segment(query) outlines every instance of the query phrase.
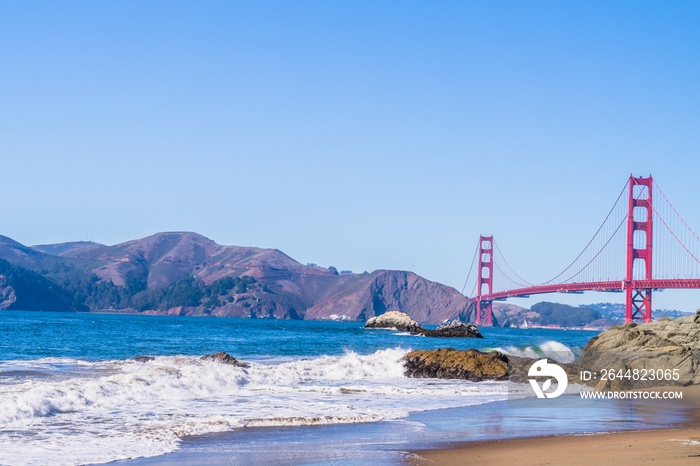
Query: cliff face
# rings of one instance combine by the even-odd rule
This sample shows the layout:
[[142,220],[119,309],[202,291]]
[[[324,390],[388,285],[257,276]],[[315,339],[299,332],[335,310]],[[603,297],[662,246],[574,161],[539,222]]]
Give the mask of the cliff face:
[[6,275],[0,275],[0,309],[4,310],[7,309],[12,309],[13,304],[17,301],[16,293],[13,287],[8,285],[8,281]]
[[468,299],[453,288],[434,282],[429,281],[411,272],[386,270],[372,273],[369,277],[364,277],[347,292],[316,304],[308,310],[305,319],[327,319],[337,315],[336,318],[363,321],[389,311],[399,311],[407,314],[420,323],[425,324],[437,324],[453,319],[465,320],[471,317]]

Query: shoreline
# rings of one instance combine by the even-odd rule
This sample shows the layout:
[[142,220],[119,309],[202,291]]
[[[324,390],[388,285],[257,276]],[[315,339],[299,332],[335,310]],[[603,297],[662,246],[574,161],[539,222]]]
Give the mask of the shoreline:
[[[472,458],[483,458],[483,453],[473,454],[475,447],[499,452],[506,445],[534,445],[534,452],[541,448],[555,449],[572,439],[584,439],[622,434],[632,439],[641,439],[658,432],[680,431],[688,422],[687,411],[674,406],[662,411],[657,408],[645,410],[640,404],[626,406],[616,401],[602,401],[600,408],[579,409],[559,408],[553,417],[540,408],[511,408],[505,399],[472,406],[415,412],[404,418],[375,422],[304,426],[252,427],[225,432],[185,437],[177,451],[159,456],[119,461],[115,463],[133,466],[185,465],[194,463],[257,464],[323,464],[330,461],[339,464],[416,465],[439,464],[469,464]],[[502,464],[524,464],[518,456]],[[692,437],[678,434],[679,439]],[[700,440],[700,429],[694,437]],[[572,464],[570,458],[561,464]],[[479,459],[479,464],[492,464]],[[543,459],[540,451],[536,458]],[[672,429],[660,429],[667,425]]]
[[688,419],[680,425],[662,428],[571,434],[559,434],[491,440],[478,440],[446,444],[435,443],[434,448],[411,450],[406,463],[411,466],[480,464],[503,465],[584,464],[598,463],[633,464],[665,464],[672,465],[690,463],[697,464],[700,453],[700,385],[685,387],[658,387],[653,390],[677,390],[683,392],[683,400],[667,400],[668,405],[682,408]]

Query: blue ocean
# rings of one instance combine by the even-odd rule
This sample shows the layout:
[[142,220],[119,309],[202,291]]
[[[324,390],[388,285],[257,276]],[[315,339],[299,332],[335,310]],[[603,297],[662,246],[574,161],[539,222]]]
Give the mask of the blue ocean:
[[[567,363],[575,359],[595,332],[542,329],[481,328],[484,339],[440,339],[421,337],[393,330],[367,329],[360,323],[127,315],[2,311],[0,321],[0,464],[91,464],[142,458],[135,462],[192,462],[212,454],[223,455],[228,461],[252,463],[261,462],[322,463],[334,454],[351,463],[370,458],[385,463],[401,462],[406,450],[440,440],[464,440],[630,428],[667,422],[650,414],[644,419],[612,409],[582,415],[566,413],[555,419],[532,410],[515,416],[506,416],[507,383],[405,378],[401,359],[409,350],[442,348],[496,350],[515,355],[550,356]],[[242,368],[201,360],[202,355],[225,351],[251,367]],[[132,359],[139,356],[152,356],[146,363]]]

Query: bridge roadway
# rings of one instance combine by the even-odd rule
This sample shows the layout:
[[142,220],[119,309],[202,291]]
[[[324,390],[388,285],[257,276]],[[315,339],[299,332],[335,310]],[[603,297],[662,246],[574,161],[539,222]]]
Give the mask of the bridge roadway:
[[[507,298],[520,297],[525,297],[529,295],[562,292],[573,292],[594,291],[611,292],[624,291],[626,288],[626,281],[606,281],[602,282],[578,283],[538,286],[503,291],[489,294],[481,295],[481,301],[503,300]],[[631,283],[633,289],[651,289],[655,290],[664,289],[695,289],[700,288],[700,280],[696,279],[653,279],[651,280],[634,280]],[[476,297],[471,301],[477,301]]]

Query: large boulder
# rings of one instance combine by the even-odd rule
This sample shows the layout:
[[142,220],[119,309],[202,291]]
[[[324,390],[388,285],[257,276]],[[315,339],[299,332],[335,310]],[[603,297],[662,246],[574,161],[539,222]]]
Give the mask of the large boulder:
[[484,338],[477,327],[473,323],[453,322],[441,326],[434,330],[430,330],[424,329],[419,333],[425,336],[434,337],[468,338]]
[[655,350],[700,349],[700,312],[693,316],[688,316],[675,319],[663,318],[658,321],[643,324],[631,323],[621,326],[612,327],[590,340],[583,351],[624,351]]
[[[530,368],[538,359],[511,356],[495,351],[485,353],[475,349],[463,350],[456,350],[447,348],[430,351],[413,351],[404,356],[405,366],[405,373],[406,377],[423,378],[460,379],[473,381],[494,380],[507,380],[511,382],[528,384],[530,377],[528,373]],[[564,370],[570,383],[586,384],[579,378],[582,367],[575,362],[564,364],[548,358],[549,363],[557,364]]]
[[370,318],[366,323],[365,328],[394,328],[400,331],[417,332],[424,331],[423,327],[405,313],[394,311],[390,311],[380,315]]
[[[598,380],[595,384],[596,390],[619,390],[643,388],[668,385],[689,385],[700,384],[700,312],[693,316],[688,316],[675,319],[663,318],[658,321],[644,324],[630,323],[623,326],[612,327],[589,341],[577,362],[583,369],[599,373],[603,370],[611,370],[622,375],[611,380]],[[665,375],[660,379],[656,375],[651,379],[641,380],[633,378],[636,369],[637,374],[662,371]],[[632,377],[624,377],[629,369]],[[666,376],[673,373],[676,368],[675,374],[670,379]]]
[[390,311],[381,315],[370,318],[366,323],[365,328],[380,328],[395,329],[429,337],[477,338],[483,338],[479,330],[474,324],[455,321],[441,326],[434,330],[425,329],[408,315],[404,313],[396,311]]
[[475,349],[460,351],[449,348],[444,348],[432,351],[411,351],[404,357],[405,363],[405,373],[407,377],[426,378],[463,379],[472,381],[495,380],[508,380],[508,357],[497,351],[483,353]]

